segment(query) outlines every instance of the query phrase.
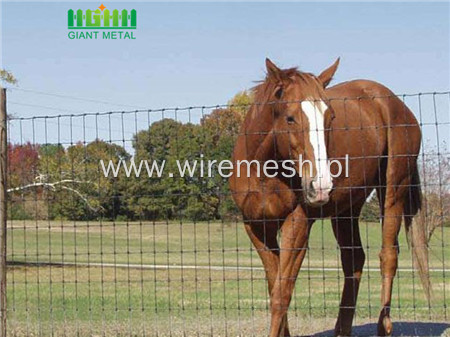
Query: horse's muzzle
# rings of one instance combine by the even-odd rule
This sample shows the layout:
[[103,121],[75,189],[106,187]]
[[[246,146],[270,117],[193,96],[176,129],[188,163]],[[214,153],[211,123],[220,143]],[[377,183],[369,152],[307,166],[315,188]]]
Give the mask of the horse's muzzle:
[[304,187],[305,198],[308,204],[313,207],[319,207],[328,203],[330,197],[330,193],[332,189],[332,183],[323,179],[319,178],[311,178],[309,179],[305,179],[303,189]]

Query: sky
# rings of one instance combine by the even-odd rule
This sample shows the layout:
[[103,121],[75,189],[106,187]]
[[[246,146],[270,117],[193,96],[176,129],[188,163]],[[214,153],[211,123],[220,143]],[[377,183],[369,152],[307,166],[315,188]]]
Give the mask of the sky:
[[[375,80],[382,83],[398,94],[443,91],[449,90],[450,66],[449,2],[411,2],[373,2],[259,3],[253,2],[209,3],[103,2],[107,9],[137,9],[138,22],[134,40],[72,40],[68,38],[67,9],[96,9],[102,2],[30,2],[2,1],[1,67],[11,71],[19,80],[17,88],[8,91],[8,112],[22,117],[143,108],[179,107],[224,104],[238,92],[252,87],[265,73],[264,59],[268,57],[281,67],[299,66],[301,70],[318,74],[341,56],[341,63],[332,84],[359,78]],[[39,94],[18,89],[31,90],[92,100],[88,101]],[[448,104],[438,112],[440,120],[448,122]]]

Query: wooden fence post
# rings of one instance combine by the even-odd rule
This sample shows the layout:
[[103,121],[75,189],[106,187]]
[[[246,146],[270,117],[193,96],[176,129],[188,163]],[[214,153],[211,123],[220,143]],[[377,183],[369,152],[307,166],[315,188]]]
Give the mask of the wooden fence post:
[[6,258],[7,250],[6,246],[7,236],[7,124],[6,101],[6,89],[0,87],[0,337],[6,337],[7,311],[6,286],[7,277],[6,276]]

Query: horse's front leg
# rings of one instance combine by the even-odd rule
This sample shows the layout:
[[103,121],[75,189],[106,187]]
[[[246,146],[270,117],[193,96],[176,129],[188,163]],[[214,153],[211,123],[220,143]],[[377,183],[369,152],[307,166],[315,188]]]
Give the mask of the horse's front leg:
[[[275,222],[262,222],[258,221],[253,223],[250,221],[246,221],[245,226],[247,232],[251,240],[263,263],[268,283],[269,296],[272,292],[273,286],[277,278],[278,269],[280,262],[279,258],[280,248],[277,239],[279,225]],[[289,328],[287,322],[287,315],[285,315],[284,331],[283,336],[288,337],[290,336]]]
[[287,323],[285,319],[300,267],[306,253],[308,239],[311,222],[309,222],[303,209],[298,205],[292,214],[289,215],[283,224],[281,231],[280,265],[278,269],[277,277],[273,286],[271,297],[271,320],[270,337],[277,337],[281,336]]

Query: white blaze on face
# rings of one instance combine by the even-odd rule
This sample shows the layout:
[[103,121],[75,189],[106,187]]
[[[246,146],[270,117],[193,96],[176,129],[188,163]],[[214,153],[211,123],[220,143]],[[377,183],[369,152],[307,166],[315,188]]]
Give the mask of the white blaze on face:
[[309,124],[309,139],[314,151],[315,164],[317,175],[313,182],[313,186],[316,191],[321,190],[328,193],[332,190],[332,178],[330,173],[325,142],[325,128],[324,121],[325,113],[328,107],[323,101],[314,101],[302,101],[301,106],[303,111],[307,116]]

